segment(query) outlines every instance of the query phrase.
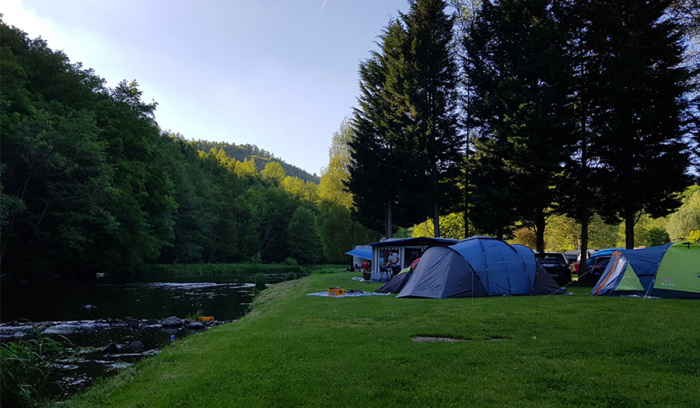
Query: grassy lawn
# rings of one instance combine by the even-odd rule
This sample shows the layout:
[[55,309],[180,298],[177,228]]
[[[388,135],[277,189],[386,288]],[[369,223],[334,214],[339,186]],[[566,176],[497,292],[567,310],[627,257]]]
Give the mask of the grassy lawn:
[[[69,407],[254,407],[259,406],[412,407],[477,406],[492,405],[522,407],[586,406],[644,407],[653,406],[700,407],[700,305],[697,301],[591,298],[586,288],[575,288],[570,296],[427,300],[374,296],[337,299],[305,296],[335,286],[351,289],[375,290],[379,285],[351,281],[352,273],[314,274],[312,276],[275,285],[262,293],[254,311],[239,321],[192,336],[165,348],[157,357],[147,359],[70,401]],[[466,341],[423,343],[414,342],[411,337],[418,336],[452,336]]]

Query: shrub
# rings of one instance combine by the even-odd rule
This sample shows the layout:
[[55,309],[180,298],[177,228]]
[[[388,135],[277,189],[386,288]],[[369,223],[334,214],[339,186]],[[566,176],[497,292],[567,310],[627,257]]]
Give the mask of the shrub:
[[255,288],[260,291],[265,289],[267,284],[268,280],[266,275],[262,273],[259,273],[254,276]]
[[202,309],[198,309],[195,313],[192,314],[188,314],[185,319],[187,320],[194,321],[198,321],[203,315],[203,311]]
[[293,272],[290,272],[285,275],[284,274],[283,280],[286,281],[294,280],[298,278],[297,274]]
[[52,369],[52,361],[59,356],[64,347],[57,341],[43,336],[36,328],[37,339],[0,344],[0,401],[8,406],[25,407],[35,406],[35,400],[41,390],[47,383],[48,377]]
[[286,257],[283,263],[287,265],[291,265],[294,266],[298,265],[298,263],[294,258],[288,257]]

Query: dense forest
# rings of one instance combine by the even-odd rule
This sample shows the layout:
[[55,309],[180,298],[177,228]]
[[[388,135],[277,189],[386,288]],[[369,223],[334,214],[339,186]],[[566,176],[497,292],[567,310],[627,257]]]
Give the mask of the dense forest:
[[0,221],[1,229],[0,266],[3,277],[19,279],[52,275],[92,275],[96,272],[132,270],[145,263],[301,262],[344,262],[346,251],[356,244],[377,240],[377,234],[352,221],[347,196],[330,164],[318,184],[289,174],[273,156],[253,146],[242,146],[244,151],[267,161],[260,171],[254,158],[238,160],[226,153],[239,146],[215,144],[207,151],[198,150],[208,143],[185,141],[182,136],[161,131],[155,120],[156,103],[145,103],[136,81],[122,81],[112,89],[94,72],[70,61],[64,53],[51,50],[43,39],[29,39],[20,29],[0,23],[0,133],[2,140],[0,155]]
[[[541,251],[558,243],[560,248],[588,248],[592,237],[595,247],[621,245],[629,248],[691,237],[700,234],[700,209],[697,205],[697,167],[700,117],[698,108],[700,8],[696,0],[493,0],[473,1],[409,0],[409,10],[390,20],[378,38],[378,49],[359,65],[360,95],[351,122],[353,130],[348,186],[353,195],[357,216],[368,225],[384,225],[387,237],[413,224],[412,235],[465,237],[476,233],[517,240]],[[566,238],[553,237],[568,229]],[[681,222],[676,213],[686,214]]]
[[213,149],[219,150],[223,149],[227,156],[238,161],[253,160],[258,171],[262,171],[268,163],[275,162],[281,165],[286,175],[317,184],[320,182],[320,178],[315,174],[311,174],[274,156],[274,154],[251,144],[237,145],[233,143],[204,141],[205,140],[196,140],[196,149],[207,152]]

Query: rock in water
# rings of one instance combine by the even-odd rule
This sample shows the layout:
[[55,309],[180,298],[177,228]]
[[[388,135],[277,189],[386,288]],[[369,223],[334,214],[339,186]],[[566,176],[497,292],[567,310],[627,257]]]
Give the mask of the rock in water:
[[205,329],[205,325],[203,323],[199,322],[190,322],[185,325],[186,330],[187,329],[192,330],[201,330]]
[[143,343],[140,341],[134,341],[130,343],[129,348],[134,351],[136,352],[140,352],[141,351],[143,347]]
[[171,316],[167,318],[162,323],[164,327],[180,327],[183,325],[183,321],[177,317],[173,316]]
[[110,343],[109,345],[105,347],[102,351],[103,354],[116,354],[120,351],[118,346],[114,343]]

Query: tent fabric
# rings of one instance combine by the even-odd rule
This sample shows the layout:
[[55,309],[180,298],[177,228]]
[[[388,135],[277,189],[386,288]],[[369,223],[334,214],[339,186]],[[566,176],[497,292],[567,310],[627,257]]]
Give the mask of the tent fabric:
[[454,239],[446,238],[415,237],[415,238],[390,239],[368,244],[371,246],[420,246],[441,245],[445,246],[454,244],[459,241]]
[[533,251],[529,248],[523,245],[515,244],[511,244],[518,254],[523,260],[527,269],[530,282],[532,282],[531,295],[543,295],[560,294],[565,293],[565,289],[561,288],[536,258]]
[[[523,260],[527,269],[530,281],[534,284],[537,274],[539,262],[537,260],[533,251],[529,248],[523,245],[517,244],[511,244],[518,254]],[[552,281],[558,290],[560,288],[553,279]]]
[[399,293],[403,288],[408,281],[412,274],[412,272],[405,272],[407,273],[402,273],[398,275],[393,278],[387,283],[375,291],[379,293]]
[[465,240],[451,247],[466,259],[476,272],[490,296],[499,295],[530,295],[533,285],[527,267],[523,259],[518,253],[516,249],[504,242],[491,237],[474,237]]
[[636,272],[637,276],[651,276],[655,275],[659,265],[666,251],[673,244],[667,244],[665,245],[635,250],[621,249],[618,251],[626,257]]
[[557,295],[566,293],[566,289],[560,287],[544,267],[538,262],[537,266],[536,275],[531,295]]
[[563,292],[535,258],[531,249],[520,246],[512,246],[502,241],[488,237],[472,237],[450,247],[432,247],[426,250],[411,277],[396,297],[424,297],[431,298],[492,296],[507,295],[557,294]]
[[446,298],[481,297],[488,295],[479,278],[467,261],[454,250],[448,247],[438,247],[428,248],[424,253],[419,263],[413,272],[411,277],[396,297]]
[[611,255],[611,259],[606,269],[601,276],[597,284],[593,289],[592,294],[599,295],[611,294],[620,283],[626,270],[628,269],[629,262],[623,256],[621,251],[616,251]]
[[688,242],[680,242],[655,247],[633,250],[621,249],[614,253],[608,266],[601,276],[599,281],[592,291],[590,295],[626,295],[635,294],[655,297],[670,298],[700,298],[700,244]]
[[372,259],[372,250],[369,246],[365,248],[357,248],[345,253],[348,255],[370,260]]

